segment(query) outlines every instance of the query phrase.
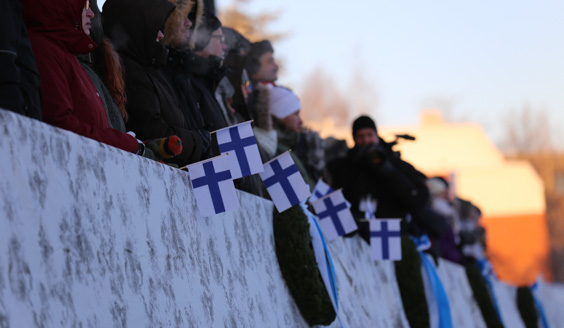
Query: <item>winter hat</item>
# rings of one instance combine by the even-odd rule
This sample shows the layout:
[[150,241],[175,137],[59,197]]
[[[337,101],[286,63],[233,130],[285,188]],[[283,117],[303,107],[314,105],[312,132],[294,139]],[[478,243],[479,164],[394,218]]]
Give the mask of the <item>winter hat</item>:
[[427,184],[430,192],[432,196],[436,196],[446,191],[447,191],[448,186],[448,182],[444,179],[440,177],[434,177],[427,180]]
[[352,126],[353,132],[353,137],[355,136],[357,131],[361,129],[367,128],[371,128],[377,132],[376,124],[375,123],[370,117],[366,116],[359,116],[353,123],[353,128]]
[[182,152],[182,141],[177,135],[173,135],[168,137],[148,140],[144,142],[145,146],[153,151],[157,158],[161,160],[170,158],[174,157],[178,155]]
[[252,76],[258,72],[260,68],[260,57],[265,53],[270,52],[274,53],[274,50],[270,41],[266,40],[261,41],[257,42],[251,44],[250,49],[247,56],[245,68],[247,69],[249,76]]
[[301,104],[298,98],[293,92],[288,89],[281,87],[274,86],[270,90],[270,110],[272,115],[279,119],[283,119],[288,116],[300,110],[301,108]]
[[198,27],[194,32],[192,36],[194,44],[193,51],[200,51],[204,49],[208,44],[210,42],[212,33],[218,29],[222,27],[221,23],[218,18],[214,15],[210,13],[205,13],[202,19],[201,23]]

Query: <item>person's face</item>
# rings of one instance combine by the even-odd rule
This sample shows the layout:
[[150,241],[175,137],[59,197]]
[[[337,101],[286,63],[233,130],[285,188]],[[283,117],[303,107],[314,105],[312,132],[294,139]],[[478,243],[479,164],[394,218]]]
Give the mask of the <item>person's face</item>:
[[156,41],[156,42],[160,42],[164,37],[164,33],[163,32],[159,30],[157,34]]
[[193,24],[187,16],[185,19],[181,21],[174,31],[174,35],[171,41],[171,45],[175,50],[183,51],[187,50],[189,46],[190,28]]
[[225,37],[223,36],[222,29],[220,28],[212,32],[210,40],[206,47],[200,51],[195,53],[203,57],[208,57],[211,55],[219,57],[223,59],[225,51],[227,47],[225,41]]
[[84,33],[88,36],[90,35],[91,24],[91,20],[94,16],[93,12],[90,8],[90,2],[91,1],[87,0],[84,9],[82,13],[82,28]]
[[379,143],[379,139],[377,133],[374,129],[368,128],[363,128],[358,130],[354,136],[354,140],[356,145],[363,146],[367,146],[373,144],[377,144]]
[[261,56],[259,61],[260,63],[260,67],[258,71],[252,76],[255,80],[263,82],[273,82],[277,80],[277,73],[280,67],[276,63],[272,52],[266,52]]
[[284,125],[285,125],[286,129],[290,131],[301,132],[302,128],[303,122],[299,115],[299,110],[294,113],[288,116],[281,120]]

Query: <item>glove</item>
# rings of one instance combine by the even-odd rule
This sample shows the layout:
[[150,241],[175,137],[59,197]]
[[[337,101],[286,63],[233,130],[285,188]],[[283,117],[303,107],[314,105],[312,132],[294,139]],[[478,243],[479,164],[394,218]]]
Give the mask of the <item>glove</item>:
[[[181,139],[177,135],[173,135],[168,137],[164,138],[153,139],[147,140],[143,143],[145,146],[145,151],[151,151],[156,160],[162,160],[172,158],[180,154],[183,148]],[[148,156],[142,155],[146,157]]]

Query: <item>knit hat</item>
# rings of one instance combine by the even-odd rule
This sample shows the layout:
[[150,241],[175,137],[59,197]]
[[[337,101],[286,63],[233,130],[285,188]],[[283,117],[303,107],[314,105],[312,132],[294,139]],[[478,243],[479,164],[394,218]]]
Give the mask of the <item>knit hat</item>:
[[353,123],[353,128],[352,126],[353,133],[353,137],[355,136],[357,131],[361,129],[367,128],[371,128],[377,132],[376,124],[375,123],[370,117],[366,116],[359,116]]
[[300,110],[301,108],[301,104],[298,98],[293,92],[286,88],[280,87],[275,86],[270,89],[270,111],[272,115],[279,119],[283,119],[288,116]]
[[252,43],[249,51],[247,56],[245,68],[247,69],[249,76],[252,76],[259,71],[260,67],[260,57],[265,53],[270,52],[274,52],[271,42],[267,40],[263,40],[258,42]]
[[194,43],[193,51],[201,51],[207,46],[211,39],[212,33],[218,29],[222,27],[221,23],[218,18],[214,15],[210,13],[205,13],[202,19],[201,23],[198,27],[194,32],[192,36]]

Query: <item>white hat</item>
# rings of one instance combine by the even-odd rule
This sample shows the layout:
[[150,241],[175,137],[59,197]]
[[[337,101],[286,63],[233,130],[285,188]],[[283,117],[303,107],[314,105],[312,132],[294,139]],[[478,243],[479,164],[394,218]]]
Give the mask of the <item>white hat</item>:
[[300,110],[301,108],[301,104],[299,100],[295,94],[291,91],[285,88],[275,86],[270,89],[270,111],[272,115],[279,119],[283,119],[288,116]]

